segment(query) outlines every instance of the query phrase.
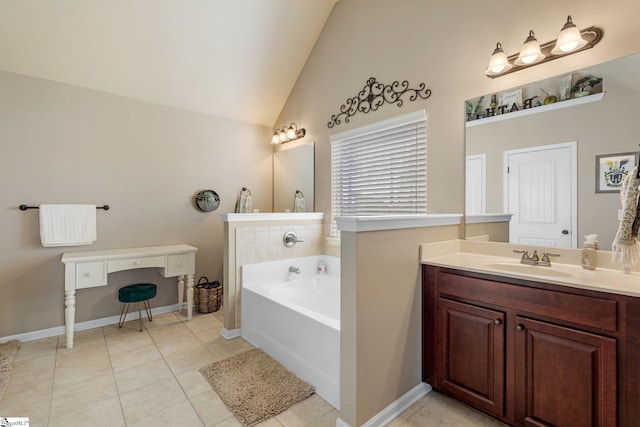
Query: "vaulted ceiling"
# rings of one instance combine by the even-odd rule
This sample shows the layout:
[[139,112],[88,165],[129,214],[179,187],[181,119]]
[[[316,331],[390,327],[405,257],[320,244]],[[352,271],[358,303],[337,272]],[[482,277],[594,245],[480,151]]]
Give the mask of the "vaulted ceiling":
[[0,5],[0,70],[18,73],[241,121],[268,126],[273,126],[329,15],[336,0],[27,0],[1,0]]

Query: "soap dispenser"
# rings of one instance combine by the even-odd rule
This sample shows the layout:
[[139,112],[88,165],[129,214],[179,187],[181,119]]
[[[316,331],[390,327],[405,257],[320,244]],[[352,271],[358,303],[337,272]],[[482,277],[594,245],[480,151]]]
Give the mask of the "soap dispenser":
[[597,235],[593,234],[585,236],[585,240],[582,251],[581,262],[583,268],[590,270],[596,270],[596,250],[599,245],[597,241]]

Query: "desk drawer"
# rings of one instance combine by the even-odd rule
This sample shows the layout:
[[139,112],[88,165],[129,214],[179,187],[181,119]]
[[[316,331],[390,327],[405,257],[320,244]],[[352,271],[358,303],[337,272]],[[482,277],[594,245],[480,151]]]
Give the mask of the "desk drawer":
[[167,260],[167,265],[166,276],[170,277],[187,274],[189,265],[188,263],[189,259],[189,254],[175,254],[173,255],[168,255]]
[[76,264],[76,288],[82,288],[100,286],[106,285],[106,278],[105,261],[93,261],[91,262],[81,262]]
[[125,270],[142,268],[153,267],[165,267],[165,256],[161,255],[162,256],[142,257],[132,258],[113,260],[108,260],[108,268],[107,266],[108,273]]

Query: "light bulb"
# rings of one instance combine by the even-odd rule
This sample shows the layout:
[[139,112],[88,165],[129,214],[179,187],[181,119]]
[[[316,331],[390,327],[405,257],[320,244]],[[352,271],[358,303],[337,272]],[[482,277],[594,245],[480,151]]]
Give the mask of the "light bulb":
[[501,43],[498,42],[494,51],[491,57],[488,68],[485,72],[488,75],[495,75],[509,70],[512,66],[508,61],[507,57],[503,51]]
[[516,65],[529,65],[538,62],[542,61],[545,57],[541,51],[540,46],[536,40],[534,32],[530,30],[529,35],[525,41],[517,59],[514,61]]
[[289,127],[286,134],[288,138],[288,139],[292,140],[296,138],[295,129],[294,131],[293,127]]
[[283,129],[279,134],[279,138],[281,142],[283,142],[287,141],[287,136],[285,131]]
[[572,21],[571,16],[568,16],[567,21],[562,28],[555,45],[551,52],[552,54],[557,55],[569,53],[581,48],[587,44],[587,41],[583,39],[580,32]]
[[279,136],[278,135],[276,131],[273,136],[271,142],[273,144],[279,144],[280,142]]

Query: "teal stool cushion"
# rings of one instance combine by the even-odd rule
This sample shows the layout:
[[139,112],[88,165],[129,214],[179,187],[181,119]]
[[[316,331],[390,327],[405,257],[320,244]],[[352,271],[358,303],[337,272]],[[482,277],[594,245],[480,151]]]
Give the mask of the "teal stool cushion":
[[118,294],[118,298],[120,302],[126,303],[139,302],[143,301],[148,300],[156,296],[157,291],[157,287],[155,284],[143,283],[141,284],[135,284],[126,286],[119,289]]

